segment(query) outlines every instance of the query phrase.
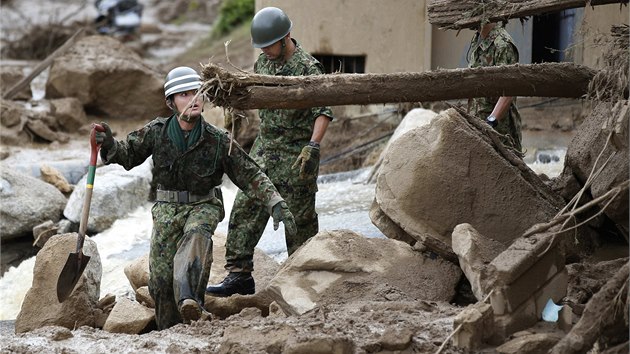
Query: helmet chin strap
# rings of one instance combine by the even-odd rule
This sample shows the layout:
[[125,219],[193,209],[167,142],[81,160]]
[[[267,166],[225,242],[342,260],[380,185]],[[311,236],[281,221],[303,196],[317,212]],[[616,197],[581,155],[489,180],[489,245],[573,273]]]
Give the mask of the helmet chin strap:
[[284,37],[280,40],[281,44],[281,51],[277,59],[272,59],[271,61],[278,63],[282,63],[285,61],[286,47],[286,37]]
[[167,105],[172,110],[173,114],[175,114],[177,118],[188,123],[192,123],[196,122],[199,117],[201,116],[200,114],[195,116],[188,115],[184,115],[179,112],[172,99],[173,98],[169,98]]

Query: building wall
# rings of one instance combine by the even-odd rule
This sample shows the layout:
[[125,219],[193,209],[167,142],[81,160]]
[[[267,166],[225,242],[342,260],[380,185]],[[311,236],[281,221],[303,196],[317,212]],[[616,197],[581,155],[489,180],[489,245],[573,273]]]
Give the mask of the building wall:
[[[429,24],[426,12],[426,0],[320,0],[316,1],[294,0],[256,0],[256,10],[269,6],[281,7],[294,23],[292,34],[309,53],[331,55],[366,55],[366,73],[414,72],[444,68],[461,68],[467,66],[466,54],[474,32],[470,30],[441,30]],[[565,60],[597,68],[602,66],[601,59],[605,47],[598,45],[598,40],[604,35],[609,33],[612,24],[630,23],[629,7],[612,4],[577,9],[574,25],[573,40]],[[522,22],[515,19],[508,22],[507,29],[518,47],[521,65],[532,63],[532,48],[533,20]]]
[[426,16],[425,1],[411,0],[327,0],[309,1],[287,0],[256,0],[256,10],[269,6],[282,8],[293,22],[292,37],[298,40],[305,50],[313,54],[336,55],[366,55],[365,71],[371,73],[416,72],[431,69],[431,33]]
[[630,13],[629,6],[621,6],[618,4],[611,4],[592,7],[588,6],[583,9],[582,18],[579,20],[574,33],[574,43],[573,62],[595,68],[600,68],[603,66],[602,57],[607,47],[598,43],[604,35],[610,35],[610,29],[613,24],[630,24]]

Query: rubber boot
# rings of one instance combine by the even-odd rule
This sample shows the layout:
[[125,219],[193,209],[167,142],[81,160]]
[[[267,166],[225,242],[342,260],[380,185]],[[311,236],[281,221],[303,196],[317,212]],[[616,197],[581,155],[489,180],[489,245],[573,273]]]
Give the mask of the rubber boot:
[[255,294],[255,282],[250,272],[230,272],[221,283],[207,287],[206,291],[209,295],[221,297],[227,297],[235,294],[246,295]]
[[189,324],[194,321],[196,321],[200,319],[203,311],[200,305],[195,300],[191,299],[184,299],[179,305],[179,310],[182,320],[184,324]]

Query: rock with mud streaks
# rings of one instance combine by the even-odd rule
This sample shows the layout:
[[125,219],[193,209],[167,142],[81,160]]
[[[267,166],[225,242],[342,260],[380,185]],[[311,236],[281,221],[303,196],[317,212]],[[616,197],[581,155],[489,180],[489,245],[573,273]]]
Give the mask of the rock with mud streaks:
[[26,294],[20,311],[16,319],[15,326],[16,333],[22,333],[46,326],[55,325],[71,329],[77,328],[84,325],[95,327],[95,313],[100,293],[100,282],[102,274],[102,266],[96,243],[87,236],[84,242],[83,253],[91,258],[71,294],[63,303],[59,303],[57,296],[57,285],[59,276],[68,259],[68,254],[76,252],[77,233],[71,233],[53,236],[37,254],[33,271],[33,284]]
[[162,115],[171,115],[164,103],[163,88],[165,74],[159,73],[146,63],[131,49],[112,37],[98,35],[85,37],[79,40],[62,55],[55,59],[50,69],[48,80],[46,84],[46,98],[56,98],[75,97],[79,99],[82,104],[113,118],[132,118],[143,117],[150,119]]
[[550,220],[558,211],[558,206],[549,201],[554,199],[543,197],[542,192],[524,178],[519,169],[504,158],[461,116],[453,109],[448,109],[436,117],[430,124],[411,130],[393,142],[384,158],[376,186],[376,201],[381,210],[397,225],[412,237],[423,243],[425,247],[447,259],[452,259],[451,235],[456,225],[468,222],[483,235],[507,246],[532,225]]
[[450,301],[455,294],[455,288],[462,274],[460,269],[451,262],[416,251],[409,245],[404,242],[388,239],[367,238],[349,230],[322,231],[309,240],[286,261],[266,289],[286,314],[295,315],[302,314],[319,306],[350,302],[358,299],[365,300],[378,300],[387,299],[391,301],[413,300]]

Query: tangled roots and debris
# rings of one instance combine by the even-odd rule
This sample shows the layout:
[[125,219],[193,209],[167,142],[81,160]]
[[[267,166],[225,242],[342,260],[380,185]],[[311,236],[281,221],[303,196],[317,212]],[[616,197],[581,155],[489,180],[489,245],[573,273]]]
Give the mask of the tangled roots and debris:
[[605,66],[603,70],[600,70],[589,84],[588,97],[590,101],[612,101],[628,99],[628,79],[629,73],[628,64],[630,57],[628,52],[630,29],[629,25],[612,25],[611,36],[608,40],[608,48],[605,52],[604,57]]

